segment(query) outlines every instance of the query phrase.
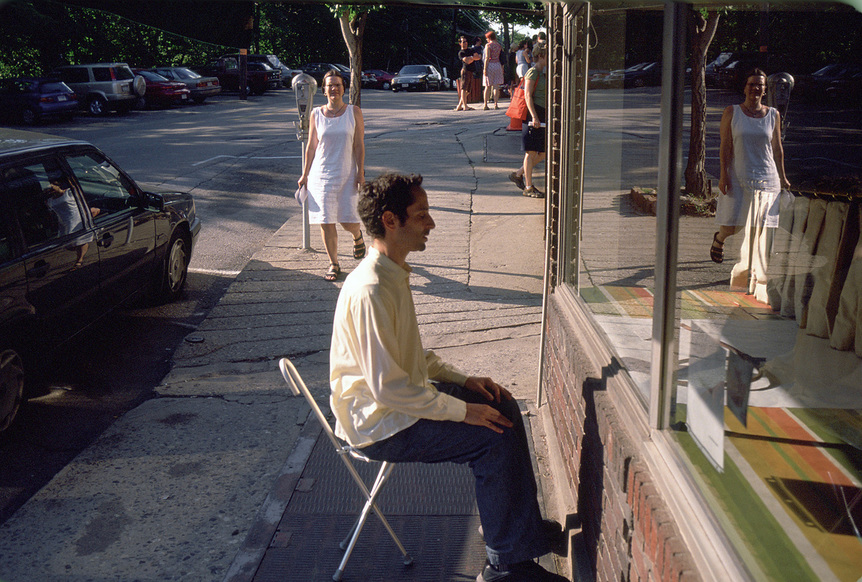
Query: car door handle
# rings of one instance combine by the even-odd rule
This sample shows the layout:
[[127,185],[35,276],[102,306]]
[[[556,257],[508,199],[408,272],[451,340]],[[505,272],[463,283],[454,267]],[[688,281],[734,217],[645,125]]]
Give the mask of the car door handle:
[[108,248],[112,244],[114,240],[114,236],[110,233],[105,233],[99,240],[97,244],[101,247]]
[[43,277],[49,272],[50,266],[47,262],[43,260],[38,260],[34,265],[29,271],[28,274],[34,277],[39,278]]

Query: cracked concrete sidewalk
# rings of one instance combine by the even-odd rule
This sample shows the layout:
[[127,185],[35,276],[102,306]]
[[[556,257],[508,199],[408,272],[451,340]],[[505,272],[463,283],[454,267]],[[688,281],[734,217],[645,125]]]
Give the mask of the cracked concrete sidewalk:
[[[224,579],[261,511],[279,517],[278,505],[265,505],[276,482],[290,466],[290,454],[301,437],[308,410],[303,400],[292,397],[277,370],[277,359],[287,355],[297,363],[314,395],[326,399],[331,318],[340,285],[322,281],[327,264],[318,232],[312,226],[310,250],[301,250],[301,216],[295,213],[248,263],[204,321],[174,353],[174,365],[152,398],[122,417],[2,526],[0,538],[0,580],[89,580],[204,581]],[[535,401],[541,313],[544,201],[524,197],[506,178],[521,163],[520,133],[504,131],[508,121],[501,111],[452,113],[454,93],[426,95],[429,106],[397,110],[364,106],[368,178],[385,171],[422,174],[437,227],[430,235],[427,251],[409,257],[415,273],[410,277],[425,345],[471,374],[492,376],[523,400]],[[357,262],[348,255],[348,236],[341,236],[341,268],[348,273]],[[542,184],[542,166],[535,177]]]

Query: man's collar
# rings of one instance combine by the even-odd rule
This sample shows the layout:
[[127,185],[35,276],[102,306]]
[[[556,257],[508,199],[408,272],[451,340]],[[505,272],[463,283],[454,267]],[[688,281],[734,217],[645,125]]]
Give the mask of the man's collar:
[[395,274],[403,274],[408,275],[413,272],[409,264],[405,262],[403,266],[398,264],[382,253],[377,249],[375,247],[371,246],[368,251],[370,259],[385,267],[387,270],[391,270]]

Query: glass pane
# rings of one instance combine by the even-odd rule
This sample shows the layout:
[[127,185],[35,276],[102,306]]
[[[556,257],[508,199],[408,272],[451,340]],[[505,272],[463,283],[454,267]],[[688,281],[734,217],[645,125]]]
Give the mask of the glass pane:
[[[663,19],[662,11],[606,11],[593,11],[592,22],[594,44],[591,48],[585,139],[585,153],[579,251],[579,293],[609,338],[644,402],[648,401],[651,352],[652,303],[655,286],[655,218],[639,203],[644,199],[643,192],[654,192],[658,173],[658,141],[660,126],[661,43]],[[654,33],[643,35],[645,29]]]
[[[734,10],[722,15],[709,57],[729,53],[724,65],[711,73],[706,94],[706,172],[718,201],[717,217],[698,215],[697,209],[683,208],[680,226],[677,303],[679,316],[678,387],[673,410],[673,431],[692,464],[693,471],[755,580],[857,580],[862,572],[862,452],[862,247],[860,243],[862,132],[859,86],[852,88],[852,66],[830,67],[828,73],[814,73],[829,64],[856,60],[852,45],[860,41],[860,13],[823,7],[805,13],[770,5],[768,13]],[[790,188],[783,189],[777,130],[783,120],[783,165]],[[709,256],[714,233],[735,232],[713,250],[717,264]],[[748,74],[756,66],[768,74],[789,73],[793,87],[783,78]],[[726,126],[725,181],[722,177],[722,119]],[[791,42],[802,28],[811,32],[804,43]],[[687,126],[683,141],[683,164],[689,149]],[[692,99],[686,91],[687,120]]]
[[102,157],[96,154],[70,156],[66,159],[81,187],[83,194],[92,214],[96,218],[97,222],[113,213],[123,211],[133,206],[132,196],[134,189],[131,184],[119,170]]
[[[720,12],[717,31],[706,55],[704,123],[692,116],[695,102],[690,79],[684,92],[683,168],[699,142],[690,140],[693,126],[703,130],[704,150],[687,173],[679,226],[675,345],[677,383],[670,413],[672,430],[708,503],[754,580],[858,580],[862,569],[862,209],[862,77],[858,57],[862,39],[862,14],[842,5],[769,5],[768,11],[733,8]],[[651,336],[655,287],[656,228],[653,190],[658,183],[660,92],[661,12],[599,8],[592,13],[583,190],[579,213],[577,285],[579,294],[606,335],[646,406],[653,361]],[[726,169],[722,181],[721,128],[726,109]],[[716,232],[727,241],[710,249]],[[783,152],[784,175],[778,171],[779,147]],[[766,78],[748,73],[755,66],[766,72]]]

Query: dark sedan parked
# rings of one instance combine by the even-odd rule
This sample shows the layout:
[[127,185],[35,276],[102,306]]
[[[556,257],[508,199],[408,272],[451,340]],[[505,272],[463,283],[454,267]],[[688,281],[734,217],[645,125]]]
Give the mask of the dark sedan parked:
[[172,81],[184,83],[189,90],[191,98],[194,102],[199,104],[204,102],[206,98],[219,94],[222,90],[217,77],[205,77],[185,67],[156,67],[153,71]]
[[75,93],[66,84],[55,79],[43,78],[13,78],[0,80],[0,114],[14,121],[29,125],[35,125],[43,119],[51,117],[72,117],[79,106]]
[[188,101],[191,93],[184,83],[172,81],[161,75],[152,71],[135,69],[134,72],[144,78],[146,85],[146,91],[144,96],[140,98],[144,105],[149,108],[156,107],[166,107],[183,103]]
[[443,86],[442,76],[434,66],[430,65],[408,65],[403,67],[391,81],[391,89],[395,92],[402,90],[418,90],[427,91],[432,89],[436,90],[440,90]]
[[0,130],[0,265],[0,436],[11,427],[19,409],[31,392],[25,390],[25,377],[46,361],[46,355],[96,320],[136,295],[147,291],[162,301],[178,297],[185,283],[192,250],[201,226],[192,196],[182,193],[157,194],[143,191],[137,184],[97,148],[85,142],[17,130]]

